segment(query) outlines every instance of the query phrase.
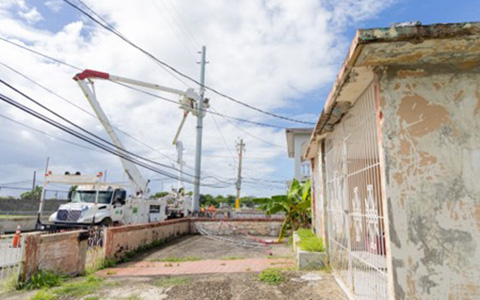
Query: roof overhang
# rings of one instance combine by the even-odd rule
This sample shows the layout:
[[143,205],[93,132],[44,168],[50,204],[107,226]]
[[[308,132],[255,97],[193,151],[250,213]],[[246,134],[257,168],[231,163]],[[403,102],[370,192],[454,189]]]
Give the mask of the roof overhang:
[[304,155],[305,158],[313,158],[318,149],[318,143],[327,136],[350,108],[358,97],[369,85],[374,79],[374,69],[380,66],[394,65],[399,66],[407,66],[411,69],[422,68],[428,65],[442,65],[448,68],[458,68],[463,69],[476,68],[480,67],[480,22],[470,23],[436,24],[424,26],[408,26],[368,29],[361,29],[357,31],[346,58],[340,70],[310,139],[310,143]]
[[288,153],[288,157],[293,159],[294,155],[294,136],[297,135],[307,135],[307,136],[312,134],[313,128],[286,128],[287,147]]

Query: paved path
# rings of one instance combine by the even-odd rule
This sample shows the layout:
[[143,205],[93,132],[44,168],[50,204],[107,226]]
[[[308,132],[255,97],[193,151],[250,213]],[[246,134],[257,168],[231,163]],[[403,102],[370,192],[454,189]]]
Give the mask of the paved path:
[[255,272],[259,272],[265,269],[276,267],[276,268],[293,267],[295,262],[291,259],[249,259],[227,260],[218,260],[205,260],[185,262],[150,262],[144,261],[131,264],[126,267],[110,268],[98,272],[97,275],[104,277],[139,276],[172,275],[203,274],[228,273]]

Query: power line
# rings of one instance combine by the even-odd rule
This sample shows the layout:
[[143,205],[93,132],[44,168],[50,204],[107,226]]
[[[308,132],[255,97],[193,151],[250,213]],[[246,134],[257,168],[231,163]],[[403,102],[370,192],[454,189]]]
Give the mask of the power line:
[[[94,22],[102,27],[107,30],[111,32],[124,41],[149,57],[163,66],[169,69],[179,75],[199,85],[202,85],[199,81],[181,72],[175,68],[168,64],[160,60],[152,54],[134,43],[127,38],[117,30],[114,26],[110,24],[106,21],[104,19],[100,18],[104,23],[101,22],[81,8],[74,4],[68,0],[63,0],[73,8],[77,10],[82,13]],[[314,123],[295,119],[260,109],[249,104],[236,99],[217,90],[211,87],[205,85],[204,88],[218,95],[238,104],[246,107],[261,113],[280,119],[287,121],[298,123],[307,124],[316,124]],[[89,11],[94,12],[94,10],[89,7],[82,2],[82,3]],[[95,13],[97,16],[99,15]]]
[[[116,145],[91,132],[76,124],[40,103],[17,89],[11,85],[5,82],[4,80],[0,79],[0,82],[12,90],[21,95],[38,106],[49,112],[59,118],[71,125],[84,132],[103,142],[116,148],[116,149],[125,153],[144,160],[150,163],[154,164],[177,171],[180,171],[175,168],[165,164],[159,163],[143,157]],[[187,173],[182,173],[188,176],[194,177],[195,176]]]
[[[93,114],[80,106],[62,96],[43,85],[24,74],[15,69],[8,65],[0,61],[0,64],[7,68],[18,75],[38,86],[48,92],[55,96],[61,100],[73,106],[90,116],[97,120],[99,118]],[[115,129],[129,138],[157,153],[166,158],[176,163],[176,160],[171,158],[167,155],[159,151],[153,147],[149,145],[143,141],[131,135],[125,131],[116,126],[112,125]]]
[[[248,120],[227,115],[210,110],[202,109],[201,111],[231,119],[243,123],[249,123],[255,125],[275,128],[284,129],[287,127],[281,126],[276,125],[253,121]],[[33,53],[52,60],[59,63],[77,70],[83,71],[84,69],[77,67],[60,60],[56,59],[52,57],[33,50],[15,43],[9,41],[5,39],[0,37],[0,40],[2,40]],[[170,102],[176,105],[178,105],[177,101],[160,96],[122,83],[114,82],[114,83],[140,92],[165,101]]]
[[98,151],[101,152],[99,150],[82,145],[59,137],[54,136],[48,133],[32,127],[25,124],[17,121],[2,114],[0,114],[0,117],[6,119],[19,125],[27,128],[33,131],[35,131],[42,134],[52,138],[57,139],[64,142],[86,149],[94,151]]
[[[2,94],[0,94],[0,99],[9,104],[43,121],[84,141],[110,153],[122,158],[142,167],[165,176],[175,179],[178,179],[176,175],[173,175],[139,160],[131,157],[120,151],[113,149],[90,138],[49,118],[44,115],[33,110],[25,106]],[[204,184],[204,186],[215,188],[225,188],[222,186],[214,185],[210,184]],[[193,183],[192,181],[188,181],[186,182]]]

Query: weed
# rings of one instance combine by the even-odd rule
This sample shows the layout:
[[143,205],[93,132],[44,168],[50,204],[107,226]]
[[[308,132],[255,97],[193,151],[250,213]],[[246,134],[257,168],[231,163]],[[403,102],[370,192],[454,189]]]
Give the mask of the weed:
[[35,294],[30,300],[53,300],[57,299],[57,296],[50,293],[45,290],[41,290]]
[[227,257],[222,257],[219,259],[224,260],[236,260],[245,259],[245,257],[243,256],[225,256]]
[[259,280],[265,283],[272,285],[278,285],[285,281],[285,278],[280,269],[274,268],[268,268],[270,269],[266,269],[259,274],[258,276]]
[[85,281],[81,281],[69,283],[65,284],[58,288],[52,291],[54,295],[59,296],[66,297],[64,296],[73,297],[80,297],[88,295],[94,293],[99,287],[103,281],[101,278],[93,276],[88,276]]
[[224,263],[219,264],[222,266],[223,266],[227,265]]
[[165,287],[183,285],[187,284],[190,282],[190,278],[186,277],[168,277],[170,278],[166,278],[160,279],[154,282],[155,285],[159,287]]
[[109,271],[105,274],[108,275],[113,275],[117,274],[117,272],[113,271]]
[[273,256],[267,256],[267,259],[289,259],[293,257],[287,255],[281,256],[271,255]]
[[149,260],[152,262],[179,262],[196,261],[201,260],[201,258],[199,257],[195,257],[191,256],[193,257],[170,257],[155,259]]
[[17,289],[18,288],[17,279],[17,275],[14,271],[14,274],[13,274],[8,277],[3,279],[0,283],[0,293],[5,292],[11,292]]
[[167,267],[173,267],[173,264],[171,263],[165,263],[164,266]]
[[39,271],[35,274],[27,281],[23,287],[24,288],[28,290],[39,289],[50,288],[52,287],[61,285],[63,281],[64,277],[65,276],[59,275],[49,271],[45,271],[41,270],[42,271]]
[[100,300],[100,297],[96,296],[92,296],[88,297],[85,297],[84,300]]
[[245,271],[247,272],[251,271],[251,268],[246,268]]

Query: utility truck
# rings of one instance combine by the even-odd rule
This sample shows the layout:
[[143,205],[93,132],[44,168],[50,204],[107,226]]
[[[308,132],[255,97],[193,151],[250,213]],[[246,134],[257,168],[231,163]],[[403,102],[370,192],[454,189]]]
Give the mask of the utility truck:
[[[169,213],[178,217],[188,215],[191,203],[191,199],[178,192],[161,199],[150,199],[149,181],[145,180],[138,169],[130,152],[126,151],[99,103],[96,97],[93,79],[99,79],[108,80],[122,84],[136,85],[176,94],[180,96],[179,104],[183,111],[183,118],[175,136],[173,143],[175,145],[186,118],[190,112],[194,114],[200,113],[204,114],[204,111],[198,111],[197,106],[200,97],[190,88],[184,91],[169,88],[154,84],[139,81],[92,70],[85,70],[72,78],[77,82],[93,109],[96,115],[109,135],[121,161],[124,170],[129,180],[132,192],[129,198],[124,187],[107,183],[100,182],[101,172],[97,176],[66,173],[62,175],[53,174],[46,169],[37,221],[39,230],[46,227],[40,220],[45,196],[46,185],[50,183],[57,183],[74,185],[78,186],[69,196],[70,202],[60,206],[57,212],[50,216],[49,221],[57,226],[82,226],[143,223],[166,220],[167,202],[172,209]],[[208,100],[205,100],[205,107],[208,107]],[[178,177],[181,178],[181,169]]]

